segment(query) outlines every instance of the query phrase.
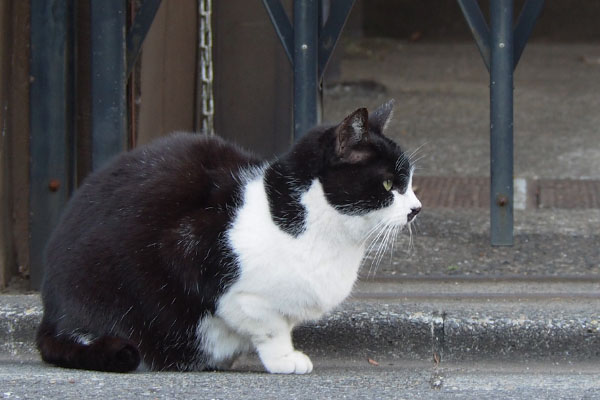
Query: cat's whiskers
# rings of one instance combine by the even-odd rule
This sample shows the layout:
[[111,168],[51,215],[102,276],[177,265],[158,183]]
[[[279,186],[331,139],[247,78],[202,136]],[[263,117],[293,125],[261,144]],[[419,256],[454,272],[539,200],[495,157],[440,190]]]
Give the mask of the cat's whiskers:
[[414,230],[415,234],[419,232],[418,231],[417,219],[413,219],[407,226],[409,235],[409,244],[407,252],[410,254],[414,249],[413,228],[414,226]]
[[384,245],[383,250],[379,256],[377,262],[377,269],[383,258],[388,251],[389,248],[390,256],[390,263],[392,263],[393,257],[393,251],[394,243],[398,226],[394,224],[394,225],[389,228]]
[[409,237],[407,253],[411,253],[414,249],[413,230],[413,225],[417,222],[414,220],[406,224],[400,224],[394,221],[381,222],[377,224],[368,232],[363,240],[363,244],[369,242],[364,253],[369,255],[370,263],[368,271],[366,275],[367,279],[375,275],[379,266],[385,255],[389,249],[390,255],[390,263],[393,263],[394,246],[399,233],[406,227]]
[[392,242],[391,240],[390,258],[390,262],[392,265],[393,261],[394,245],[396,241],[397,236],[400,230],[401,230],[401,226],[395,226],[394,228]]
[[412,227],[412,223],[408,223],[407,226],[409,234],[409,238],[408,253],[409,253],[412,251],[413,247],[413,236]]
[[415,167],[418,162],[427,157],[427,155],[426,154],[422,154],[418,156],[420,157],[414,158],[416,159],[411,160],[411,165],[413,166],[413,170],[417,168]]
[[[376,225],[378,229],[376,234],[370,243],[366,250],[366,253],[371,253],[375,246],[381,243],[380,238],[385,234],[387,227],[390,224],[386,222],[383,222]],[[371,263],[367,274],[367,277],[370,277],[374,264],[376,257],[375,256],[371,259]]]
[[419,152],[422,148],[428,144],[428,142],[424,142],[413,150],[407,157],[408,161],[409,159],[410,164],[416,164],[415,157]]
[[374,234],[375,235],[371,241],[366,251],[367,252],[369,252],[375,248],[373,247],[379,243],[379,239],[385,234],[387,228],[390,223],[386,221],[381,221],[383,222],[378,223],[374,229],[373,235]]
[[377,245],[378,245],[374,255],[373,258],[371,266],[375,265],[375,269],[374,273],[375,273],[378,265],[379,264],[380,256],[382,253],[387,242],[387,240],[389,233],[389,225],[385,224],[387,225],[382,229],[382,233],[381,240],[378,241]]
[[393,249],[393,244],[395,240],[396,236],[395,235],[398,225],[394,224],[390,224],[382,245],[380,253],[378,254],[375,271],[376,272],[383,258],[390,247]]
[[414,226],[415,230],[415,234],[419,234],[420,233],[419,220],[416,218],[415,218],[412,223]]
[[376,233],[379,232],[380,227],[386,223],[385,221],[380,221],[372,228],[368,231],[363,239],[362,238],[361,245],[365,245],[371,236]]
[[377,246],[377,249],[371,260],[371,263],[367,277],[370,277],[372,271],[374,276],[385,254],[391,243],[395,240],[395,236],[394,232],[399,226],[393,221],[385,223],[381,228],[379,232],[373,240],[371,244],[368,249],[369,252]]
[[380,262],[388,247],[390,238],[393,231],[394,226],[390,224],[387,224],[385,234],[382,240],[377,253],[376,252],[377,260],[377,264],[378,266]]
[[[371,254],[375,248],[376,246],[380,244],[380,240],[379,239],[385,232],[386,231],[382,228],[375,239],[372,241],[367,250],[366,253]],[[376,257],[374,254],[372,257],[371,255],[371,261],[368,272],[367,277],[369,277],[373,268]],[[378,252],[374,252],[375,254]]]
[[393,262],[393,254],[395,238],[396,238],[397,226],[393,226],[391,229],[390,237],[389,242],[389,248],[390,260],[390,264],[394,263]]
[[421,166],[417,166],[418,162],[425,158],[428,155],[424,154],[419,154],[423,147],[429,143],[425,142],[416,148],[409,154],[406,157],[411,167],[411,174],[413,174],[418,170],[422,170]]

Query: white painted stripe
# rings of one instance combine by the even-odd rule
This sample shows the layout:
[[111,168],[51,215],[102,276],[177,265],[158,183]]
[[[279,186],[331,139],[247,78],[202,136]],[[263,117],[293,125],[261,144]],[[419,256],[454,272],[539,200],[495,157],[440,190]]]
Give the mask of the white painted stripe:
[[527,182],[525,178],[514,178],[514,196],[513,205],[514,209],[519,210],[525,210],[527,203]]

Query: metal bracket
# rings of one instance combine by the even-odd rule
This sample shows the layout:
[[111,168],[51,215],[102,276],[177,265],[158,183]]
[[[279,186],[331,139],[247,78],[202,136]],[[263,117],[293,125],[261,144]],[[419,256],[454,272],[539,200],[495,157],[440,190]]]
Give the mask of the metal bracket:
[[263,3],[270,18],[277,34],[281,42],[289,61],[293,66],[294,29],[280,0],[263,0]]
[[497,246],[510,246],[514,244],[513,229],[513,175],[513,73],[544,4],[544,0],[527,0],[514,28],[513,23],[513,0],[490,0],[490,29],[487,24],[476,0],[457,0],[460,6],[474,37],[485,64],[490,74],[490,159],[491,171],[490,198],[491,244]]
[[[458,0],[458,2],[476,42],[478,48],[481,54],[487,69],[490,70],[490,30],[486,22],[479,6],[477,0]],[[514,52],[513,57],[515,69],[517,65],[528,39],[539,16],[544,6],[544,0],[527,0],[524,4],[514,29]]]
[[344,26],[347,20],[354,3],[354,0],[342,2],[338,1],[332,2],[329,15],[324,25],[319,32],[319,62],[318,66],[319,76],[319,80],[322,80],[325,70],[337,43]]
[[545,4],[545,0],[528,0],[524,4],[515,26],[514,33],[514,68],[516,68],[526,44],[532,32],[536,22]]
[[126,41],[127,53],[127,59],[126,63],[127,69],[126,76],[129,77],[141,50],[143,42],[150,28],[161,3],[161,0],[145,0],[140,6],[136,13],[134,21],[127,35]]
[[117,1],[91,2],[92,58],[92,168],[97,169],[113,156],[126,149],[127,145],[126,122],[126,106],[125,95],[127,80],[134,66],[142,45],[161,3],[161,0],[145,0],[140,6],[132,26],[126,36],[126,1]]
[[339,0],[331,3],[328,17],[323,27],[319,22],[319,7],[322,0],[294,0],[294,25],[293,27],[280,0],[263,0],[264,5],[276,31],[294,71],[294,138],[298,139],[318,122],[317,98],[318,86],[322,79],[329,60],[349,15],[355,0]]

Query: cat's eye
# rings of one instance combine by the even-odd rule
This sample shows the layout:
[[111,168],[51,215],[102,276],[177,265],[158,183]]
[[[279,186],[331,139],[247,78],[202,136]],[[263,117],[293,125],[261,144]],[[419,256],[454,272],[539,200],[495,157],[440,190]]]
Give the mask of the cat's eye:
[[386,191],[390,191],[392,189],[393,183],[391,179],[387,179],[383,181],[383,185]]

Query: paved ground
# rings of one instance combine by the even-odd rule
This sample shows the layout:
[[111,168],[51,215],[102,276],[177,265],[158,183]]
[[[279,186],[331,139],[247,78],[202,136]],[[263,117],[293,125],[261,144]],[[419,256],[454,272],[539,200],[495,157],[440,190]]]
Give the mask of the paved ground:
[[442,367],[432,363],[411,361],[391,362],[380,360],[374,365],[367,362],[359,364],[343,359],[316,360],[315,372],[308,376],[279,376],[264,374],[256,365],[242,366],[240,372],[214,373],[137,373],[125,375],[66,370],[44,366],[34,360],[0,362],[0,398],[5,399],[153,399],[193,398],[210,399],[329,399],[436,399],[440,398],[495,399],[551,398],[556,399],[594,399],[600,397],[600,382],[597,377],[600,370],[597,365],[586,363],[501,363],[489,362],[448,364]]

